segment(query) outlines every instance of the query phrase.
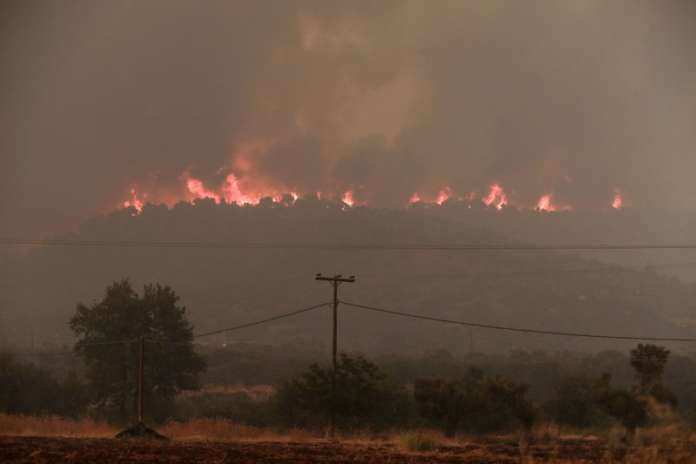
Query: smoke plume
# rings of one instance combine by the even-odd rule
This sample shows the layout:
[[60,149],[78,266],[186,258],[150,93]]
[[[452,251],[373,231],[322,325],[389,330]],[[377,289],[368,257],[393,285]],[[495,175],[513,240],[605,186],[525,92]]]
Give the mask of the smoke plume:
[[136,192],[141,201],[173,202],[194,196],[186,180],[197,179],[202,189],[223,197],[235,186],[245,195],[320,192],[338,197],[349,190],[356,200],[377,206],[403,206],[414,193],[432,202],[445,187],[454,195],[484,197],[494,182],[504,188],[509,204],[532,207],[546,194],[557,204],[580,209],[609,208],[619,190],[625,205],[649,208],[683,208],[691,206],[696,190],[691,178],[696,166],[696,49],[696,4],[692,2],[602,1],[571,2],[443,1],[380,1],[191,2],[167,1],[6,2],[0,15],[0,149],[2,165],[0,216],[4,235],[40,235],[74,226],[90,215],[119,207]]

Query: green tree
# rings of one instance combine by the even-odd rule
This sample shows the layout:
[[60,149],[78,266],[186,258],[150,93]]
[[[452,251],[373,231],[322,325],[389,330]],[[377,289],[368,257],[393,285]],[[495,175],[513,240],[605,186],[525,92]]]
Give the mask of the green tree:
[[127,279],[109,285],[102,300],[90,306],[79,304],[70,325],[78,340],[74,349],[85,362],[92,407],[99,415],[118,422],[125,422],[132,416],[136,392],[138,342],[141,337],[148,341],[145,345],[144,394],[147,416],[156,420],[162,420],[170,413],[175,394],[180,389],[194,389],[199,387],[198,376],[205,368],[205,363],[193,350],[191,325],[186,318],[186,309],[179,305],[179,298],[171,288],[159,285],[145,285],[142,296],[136,293]]
[[635,373],[636,379],[638,383],[636,390],[639,394],[651,396],[659,402],[676,406],[677,401],[675,395],[663,384],[663,376],[666,364],[669,358],[670,351],[663,347],[651,344],[640,344],[634,349],[630,351],[630,361]]
[[[399,422],[407,412],[408,406],[406,396],[403,390],[391,384],[379,367],[362,356],[351,356],[341,353],[337,363],[336,378],[336,426],[343,429],[371,427],[378,428]],[[332,405],[332,368],[313,364],[307,370],[279,386],[276,397],[277,406],[287,425],[307,427],[321,427],[327,425]]]
[[638,346],[630,352],[630,362],[635,372],[639,391],[643,394],[649,394],[650,390],[656,385],[661,383],[666,363],[669,357],[670,351],[663,347],[651,344],[638,344]]

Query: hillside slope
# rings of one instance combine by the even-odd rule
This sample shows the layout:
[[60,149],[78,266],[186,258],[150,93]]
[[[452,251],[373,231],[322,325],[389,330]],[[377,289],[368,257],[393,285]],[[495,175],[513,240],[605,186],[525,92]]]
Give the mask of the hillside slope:
[[[340,287],[343,300],[434,316],[492,324],[570,331],[635,335],[672,336],[690,334],[690,318],[696,287],[650,270],[621,267],[569,252],[505,250],[401,250],[382,247],[419,244],[516,244],[498,228],[490,230],[445,214],[426,214],[416,208],[403,210],[351,209],[318,200],[300,200],[293,207],[266,203],[256,207],[238,207],[205,201],[173,207],[148,206],[138,215],[127,209],[93,219],[67,239],[78,240],[232,243],[253,247],[134,246],[130,247],[36,247],[24,255],[4,256],[1,336],[9,344],[25,347],[71,340],[66,324],[77,302],[89,303],[101,297],[106,285],[117,279],[129,278],[138,286],[152,281],[171,285],[181,297],[198,332],[217,329],[331,300],[330,287],[313,279],[316,272],[354,274],[358,282]],[[446,348],[452,351],[530,349],[623,349],[627,343],[501,333],[391,317],[344,306],[341,310],[341,346],[346,350],[420,352],[425,349]],[[230,334],[203,340],[207,343],[242,341],[265,343],[304,343],[328,346],[331,313],[325,310]]]

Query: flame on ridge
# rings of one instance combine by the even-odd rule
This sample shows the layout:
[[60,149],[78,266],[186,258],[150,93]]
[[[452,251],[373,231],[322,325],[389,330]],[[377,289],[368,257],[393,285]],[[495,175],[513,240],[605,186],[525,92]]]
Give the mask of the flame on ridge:
[[615,189],[613,200],[611,205],[613,209],[618,210],[620,210],[623,206],[623,199],[621,193],[619,189]]
[[490,186],[488,195],[482,198],[483,203],[488,206],[493,205],[496,209],[500,210],[508,204],[508,199],[506,194],[502,186],[497,183],[495,183]]
[[353,190],[348,190],[342,194],[341,201],[349,207],[360,206],[367,206],[367,202],[358,200],[355,198],[355,194]]
[[342,198],[342,202],[349,206],[349,207],[353,207],[355,203],[353,192],[350,189],[343,194]]
[[203,182],[199,179],[188,177],[186,181],[186,186],[190,194],[191,194],[197,199],[204,199],[208,198],[212,199],[219,204],[221,200],[221,196],[216,193],[205,188]]
[[[306,194],[295,191],[282,190],[274,188],[259,188],[256,181],[250,187],[248,178],[241,179],[231,172],[226,176],[223,184],[217,189],[210,188],[200,179],[191,176],[187,171],[182,176],[187,197],[185,201],[193,202],[198,199],[212,199],[216,204],[257,205],[266,197],[275,203],[292,204]],[[409,205],[420,203],[442,205],[452,198],[468,203],[470,209],[477,197],[485,206],[492,206],[497,210],[501,210],[506,206],[510,205],[510,200],[503,186],[499,183],[494,183],[489,186],[488,191],[485,195],[479,196],[474,192],[470,192],[462,197],[455,195],[454,191],[448,186],[441,187],[436,196],[425,197],[418,191],[413,192],[407,201]],[[354,190],[347,190],[339,195],[331,192],[321,191],[311,192],[310,196],[314,195],[319,199],[325,199],[329,200],[339,198],[347,207],[365,206],[368,202],[358,200]],[[572,211],[571,205],[561,204],[555,201],[553,193],[546,193],[539,198],[534,207],[527,207],[540,212]],[[124,208],[134,207],[136,215],[142,211],[148,196],[146,193],[138,193],[134,187],[129,190],[130,197],[119,204]],[[622,209],[624,202],[620,191],[617,187],[614,191],[611,207],[616,210]],[[167,204],[172,204],[177,201],[170,198]],[[521,204],[518,208],[525,208]]]
[[559,205],[553,202],[553,194],[549,193],[541,196],[538,201],[535,210],[542,212],[547,212],[568,211],[572,210],[572,207],[568,205]]
[[[135,208],[136,212],[139,213],[142,211],[144,205],[143,201],[139,199],[135,187],[130,189],[131,198],[122,202],[123,208],[128,208],[132,207]],[[148,197],[145,194],[144,197]]]
[[452,195],[452,191],[450,187],[446,186],[439,191],[436,199],[435,202],[437,205],[441,205],[447,201],[451,196]]

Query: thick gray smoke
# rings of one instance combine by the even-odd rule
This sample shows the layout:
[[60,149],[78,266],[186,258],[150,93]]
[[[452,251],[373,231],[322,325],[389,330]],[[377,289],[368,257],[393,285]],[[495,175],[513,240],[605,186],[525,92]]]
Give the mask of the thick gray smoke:
[[150,192],[154,198],[180,194],[184,170],[213,185],[246,160],[234,159],[243,147],[253,146],[246,173],[280,186],[304,191],[353,189],[374,205],[402,205],[413,191],[434,193],[445,184],[462,194],[484,190],[492,181],[502,182],[513,200],[526,205],[548,191],[577,208],[605,208],[616,187],[621,189],[627,203],[639,207],[690,207],[696,191],[692,178],[696,163],[696,2],[589,1],[583,2],[437,1],[360,2],[292,1],[167,1],[4,2],[0,17],[0,148],[0,217],[3,235],[41,235],[70,227],[86,217],[119,205],[134,184]]

